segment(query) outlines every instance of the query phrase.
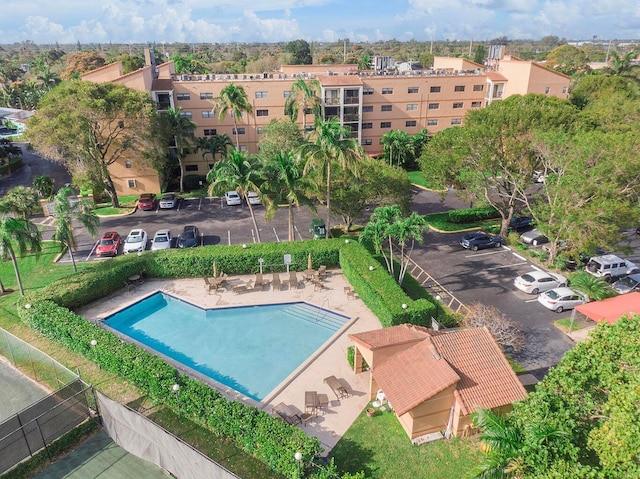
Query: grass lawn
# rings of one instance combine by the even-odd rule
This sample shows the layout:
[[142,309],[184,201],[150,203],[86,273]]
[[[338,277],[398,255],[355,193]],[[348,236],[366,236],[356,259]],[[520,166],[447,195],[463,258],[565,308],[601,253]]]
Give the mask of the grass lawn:
[[564,332],[571,332],[579,330],[594,324],[590,321],[582,319],[576,319],[572,320],[569,316],[569,318],[565,318],[555,321],[554,324],[556,327]]
[[412,184],[413,184],[427,188],[428,188],[428,186],[425,179],[423,173],[422,175],[422,171],[418,170],[419,171],[413,171],[407,172],[409,178]]
[[340,473],[364,471],[367,478],[378,479],[441,479],[460,478],[480,462],[481,454],[476,441],[472,439],[461,439],[441,440],[419,446],[413,445],[393,413],[379,413],[371,418],[363,412],[336,445],[330,455],[335,461]]
[[467,223],[449,223],[447,211],[442,213],[434,213],[425,215],[425,218],[430,226],[440,231],[451,232],[459,231],[472,228],[479,228],[487,232],[499,232],[500,226],[499,221],[495,219],[479,221]]

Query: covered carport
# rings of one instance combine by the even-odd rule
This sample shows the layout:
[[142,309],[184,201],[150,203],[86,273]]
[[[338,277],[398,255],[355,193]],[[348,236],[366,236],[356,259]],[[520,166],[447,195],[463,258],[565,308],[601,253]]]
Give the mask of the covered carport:
[[602,300],[590,302],[576,307],[572,316],[572,321],[578,312],[596,323],[605,322],[612,324],[622,317],[626,315],[630,316],[636,314],[640,315],[640,292],[633,292]]

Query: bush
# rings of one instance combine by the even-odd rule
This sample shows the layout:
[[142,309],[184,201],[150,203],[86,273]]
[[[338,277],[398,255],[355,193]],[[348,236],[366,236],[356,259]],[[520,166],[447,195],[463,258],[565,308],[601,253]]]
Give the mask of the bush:
[[500,216],[496,209],[494,207],[488,206],[488,207],[454,210],[448,212],[448,218],[450,222],[458,224],[469,223],[490,219],[499,218]]
[[184,180],[184,188],[188,190],[196,190],[201,188],[207,185],[206,176],[202,175],[191,174],[189,175],[185,175]]

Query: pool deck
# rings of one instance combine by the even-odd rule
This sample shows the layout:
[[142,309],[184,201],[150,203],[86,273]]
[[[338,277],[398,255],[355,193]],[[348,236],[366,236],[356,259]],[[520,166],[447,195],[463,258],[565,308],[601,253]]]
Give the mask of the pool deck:
[[[325,411],[307,421],[305,425],[298,425],[308,434],[318,437],[323,446],[325,455],[332,449],[370,400],[368,392],[370,375],[366,372],[356,375],[349,366],[346,357],[347,347],[351,345],[347,334],[381,328],[380,322],[358,297],[348,298],[344,289],[349,284],[340,270],[330,270],[322,290],[315,290],[313,283],[302,281],[302,276],[299,272],[301,289],[291,288],[286,285],[279,291],[275,291],[269,286],[260,291],[254,290],[234,292],[232,287],[241,284],[252,283],[256,276],[230,276],[226,290],[208,293],[203,278],[171,280],[154,279],[145,281],[132,292],[124,289],[83,308],[77,312],[89,320],[97,323],[109,315],[157,291],[168,293],[204,308],[209,308],[304,301],[351,317],[351,322],[330,339],[316,354],[293,373],[260,403],[242,398],[246,402],[270,412],[274,405],[283,402],[300,414],[305,413],[305,390],[328,395],[329,404]],[[331,389],[322,380],[329,376],[335,376],[346,386],[349,393],[347,398],[338,399]],[[264,274],[267,279],[271,279],[271,274]]]

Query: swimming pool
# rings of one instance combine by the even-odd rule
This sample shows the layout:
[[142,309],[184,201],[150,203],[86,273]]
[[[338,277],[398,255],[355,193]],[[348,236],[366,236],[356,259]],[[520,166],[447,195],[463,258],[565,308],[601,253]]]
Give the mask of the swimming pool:
[[104,322],[108,327],[194,370],[259,402],[266,396],[340,329],[351,318],[303,302],[210,309],[204,309],[165,293],[158,292],[106,318]]

